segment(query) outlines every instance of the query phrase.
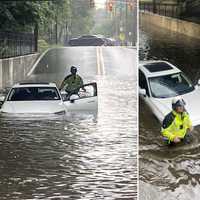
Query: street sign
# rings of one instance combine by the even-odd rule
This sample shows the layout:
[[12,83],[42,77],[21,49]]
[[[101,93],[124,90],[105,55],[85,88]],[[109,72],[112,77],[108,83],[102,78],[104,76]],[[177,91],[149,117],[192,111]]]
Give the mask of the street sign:
[[120,33],[119,35],[119,39],[122,41],[125,41],[125,34],[124,33]]

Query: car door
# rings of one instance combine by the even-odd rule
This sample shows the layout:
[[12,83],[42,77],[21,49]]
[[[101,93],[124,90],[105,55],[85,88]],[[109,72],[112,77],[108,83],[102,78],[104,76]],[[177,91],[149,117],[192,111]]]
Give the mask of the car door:
[[145,89],[146,91],[146,95],[140,95],[140,98],[142,98],[150,109],[154,116],[160,121],[162,120],[162,115],[160,111],[158,106],[154,103],[156,102],[152,100],[155,98],[151,96],[150,92],[149,83],[148,85],[148,80],[144,74],[140,69],[139,72],[139,85],[140,89]]
[[[80,87],[78,94],[74,97],[76,98],[71,98],[73,95],[70,98],[70,100],[63,100],[66,107],[68,111],[79,111],[83,110],[88,111],[97,110],[98,108],[98,103],[97,88],[97,84],[95,83],[88,83],[90,84],[86,84],[81,88]],[[83,88],[87,91],[82,91],[84,90],[82,88]]]
[[150,92],[146,76],[145,75],[140,69],[139,71],[139,85],[140,89],[145,89],[146,91],[146,95],[141,95],[140,93],[140,98],[142,98],[149,107],[153,113],[154,108],[152,100],[150,96]]

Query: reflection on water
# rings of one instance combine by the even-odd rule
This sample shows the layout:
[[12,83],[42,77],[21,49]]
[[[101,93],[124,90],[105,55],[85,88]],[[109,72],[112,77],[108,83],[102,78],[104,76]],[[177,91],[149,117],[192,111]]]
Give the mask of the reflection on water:
[[[200,196],[199,194],[200,188],[200,146],[199,127],[196,127],[193,133],[193,140],[191,144],[185,145],[181,145],[171,148],[163,145],[160,135],[160,124],[153,117],[148,107],[142,102],[140,102],[140,126],[139,124],[140,132],[140,192],[140,198],[143,200],[164,200],[162,199],[171,200],[189,200],[187,199],[199,200]],[[167,60],[179,67],[182,70],[191,78],[194,83],[200,78],[200,70],[199,66],[200,60],[200,42],[193,39],[164,30],[147,26],[142,26],[140,33],[140,60],[153,59],[161,59]]]
[[52,116],[47,118],[43,116],[16,117],[0,116],[0,131],[1,135],[0,144],[0,195],[1,199],[106,199],[134,199],[136,196],[137,169],[136,168],[136,144],[137,140],[136,131],[136,92],[135,94],[136,81],[132,79],[127,80],[111,77],[97,77],[99,93],[99,110],[98,115],[78,113],[69,113],[65,116]]

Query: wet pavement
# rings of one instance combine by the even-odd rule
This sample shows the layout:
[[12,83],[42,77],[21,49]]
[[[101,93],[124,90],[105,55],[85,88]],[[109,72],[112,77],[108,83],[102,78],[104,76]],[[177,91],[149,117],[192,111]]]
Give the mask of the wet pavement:
[[131,49],[121,48],[109,48],[98,49],[94,47],[70,48],[60,49],[53,51],[38,63],[35,69],[30,72],[29,80],[40,81],[54,81],[59,85],[63,78],[68,72],[71,65],[78,66],[80,75],[84,77],[85,83],[92,81],[97,81],[99,98],[99,107],[97,113],[68,113],[64,116],[0,116],[0,172],[1,176],[0,183],[0,199],[57,199],[102,199],[106,200],[119,199],[136,199],[137,187],[137,125],[136,58],[136,51]]
[[[160,135],[160,124],[153,116],[148,107],[140,100],[139,118],[140,120],[139,127],[140,159],[139,163],[140,179],[140,199],[145,200],[176,200],[189,200],[187,199],[200,200],[200,138],[199,134],[200,128],[196,126],[192,133],[193,135],[193,139],[191,143],[187,145],[180,145],[171,148],[163,145]],[[140,34],[140,60],[157,59],[166,60],[178,66],[192,81],[195,84],[200,77],[200,41],[156,27],[151,27],[147,25],[141,27]]]

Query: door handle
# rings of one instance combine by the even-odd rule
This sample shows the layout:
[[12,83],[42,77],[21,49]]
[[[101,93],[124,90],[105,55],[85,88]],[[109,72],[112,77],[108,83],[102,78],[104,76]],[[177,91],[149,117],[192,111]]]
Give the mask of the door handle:
[[96,101],[88,101],[88,103],[94,103]]

